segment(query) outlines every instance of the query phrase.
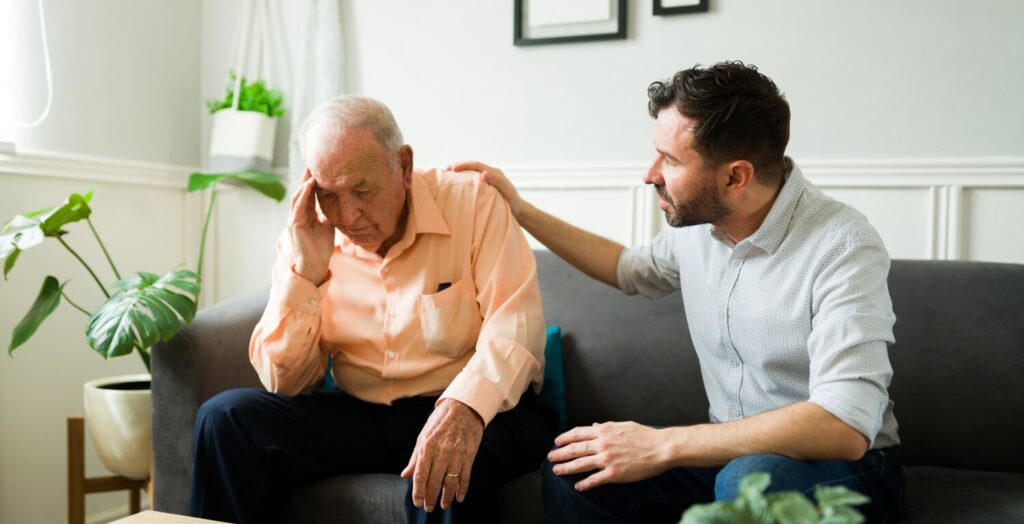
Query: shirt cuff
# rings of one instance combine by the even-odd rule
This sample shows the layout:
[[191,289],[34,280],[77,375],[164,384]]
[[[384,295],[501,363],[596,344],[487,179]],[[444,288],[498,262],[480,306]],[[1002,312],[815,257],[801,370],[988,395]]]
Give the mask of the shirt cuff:
[[485,428],[496,415],[505,398],[504,393],[493,383],[470,371],[464,370],[455,378],[438,400],[435,407],[443,400],[448,398],[462,402],[474,410],[483,420]]
[[[296,273],[292,266],[280,285],[281,301],[288,307],[293,310],[311,315],[319,315],[320,311],[321,299],[320,289],[313,283]],[[325,284],[331,279],[329,274]]]
[[877,387],[867,382],[853,381],[840,381],[826,383],[815,387],[811,392],[809,401],[820,406],[865,436],[870,442],[869,449],[873,447],[876,437],[881,429],[884,410],[888,402],[887,396],[880,393]]

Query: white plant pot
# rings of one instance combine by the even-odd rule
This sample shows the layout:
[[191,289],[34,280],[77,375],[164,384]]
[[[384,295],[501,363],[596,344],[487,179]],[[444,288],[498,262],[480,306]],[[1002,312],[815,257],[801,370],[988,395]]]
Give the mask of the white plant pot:
[[87,382],[84,386],[85,421],[95,448],[107,469],[122,476],[133,479],[146,479],[150,473],[152,446],[152,422],[151,377],[148,373],[107,377]]
[[270,172],[273,158],[276,127],[277,120],[259,112],[224,109],[213,114],[210,149],[210,171],[221,172],[252,170]]

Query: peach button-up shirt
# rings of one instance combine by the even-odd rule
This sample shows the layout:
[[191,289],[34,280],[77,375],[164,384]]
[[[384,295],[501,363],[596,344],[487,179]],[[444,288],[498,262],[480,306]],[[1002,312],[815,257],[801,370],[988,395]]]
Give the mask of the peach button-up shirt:
[[466,403],[488,423],[498,412],[513,408],[530,383],[539,391],[543,377],[545,328],[535,262],[524,236],[499,193],[473,174],[433,170],[413,172],[405,233],[383,258],[355,245],[339,232],[330,265],[330,277],[320,288],[293,272],[294,262],[287,229],[279,239],[269,303],[252,336],[248,355],[267,390],[294,396],[318,383],[325,373],[329,355],[333,357],[333,375],[344,391],[369,403],[389,404],[403,396],[438,395]]

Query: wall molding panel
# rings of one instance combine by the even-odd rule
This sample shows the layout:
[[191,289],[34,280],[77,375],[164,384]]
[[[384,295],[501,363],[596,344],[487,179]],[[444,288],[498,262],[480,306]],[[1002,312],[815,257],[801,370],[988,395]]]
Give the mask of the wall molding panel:
[[[964,249],[967,224],[962,202],[973,189],[1024,191],[1024,157],[979,157],[974,158],[866,159],[851,160],[825,159],[803,161],[799,163],[807,178],[826,192],[846,190],[876,191],[892,193],[897,190],[922,190],[928,192],[927,214],[928,229],[919,233],[928,249],[918,257],[947,260],[970,258]],[[627,214],[632,217],[630,242],[635,245],[649,238],[666,227],[653,192],[643,184],[642,177],[648,166],[642,163],[603,163],[597,164],[508,165],[505,171],[519,189],[531,192],[600,189],[618,189],[631,192],[633,205]],[[873,223],[880,226],[899,221],[903,208],[886,213],[873,213],[862,209]],[[1024,197],[1019,212],[1024,221]],[[1021,252],[1016,262],[1024,263],[1024,252]]]
[[[191,166],[169,165],[112,158],[108,158],[33,150],[20,150],[14,155],[0,154],[0,191],[3,187],[2,178],[7,175],[18,175],[71,181],[96,182],[134,188],[153,188],[177,191],[180,198],[180,215],[181,235],[185,241],[181,247],[183,260],[194,261],[198,255],[198,240],[201,236],[204,214],[209,201],[206,193],[192,194],[187,192],[188,176],[199,169]],[[204,291],[200,298],[201,307],[217,302],[216,285],[217,268],[216,263],[217,244],[216,225],[218,214],[215,210],[207,245],[207,267],[203,270]],[[16,210],[4,210],[4,215],[13,214]]]
[[[1021,208],[1003,211],[1019,214],[1024,221],[1024,157],[979,157],[975,158],[867,159],[852,160],[826,159],[801,161],[800,165],[809,179],[827,192],[834,191],[839,198],[852,191],[863,200],[865,195],[887,196],[890,202],[899,198],[899,191],[916,190],[925,192],[920,211],[925,216],[926,230],[914,230],[904,234],[919,235],[919,244],[926,247],[909,255],[917,258],[950,259],[971,258],[968,247],[974,245],[964,236],[972,227],[997,227],[1001,224],[967,224],[971,217],[964,208],[972,190],[1021,192]],[[611,235],[632,245],[640,244],[667,227],[653,191],[641,182],[648,165],[640,162],[613,163],[527,164],[506,166],[505,171],[518,188],[526,193],[558,196],[551,200],[572,208],[573,221],[579,222],[581,216],[600,213],[608,223],[612,211],[630,222]],[[180,190],[182,236],[187,240],[182,248],[185,260],[195,260],[208,199],[205,194],[191,195],[186,192],[187,178],[198,168],[40,151],[20,151],[14,155],[0,154],[0,188],[4,174],[20,175]],[[241,290],[218,288],[217,276],[221,271],[217,259],[229,247],[221,244],[230,240],[217,235],[219,218],[223,211],[218,208],[212,223],[207,248],[207,266],[204,271],[204,305],[235,296]],[[904,215],[915,212],[917,204],[911,202],[907,208],[866,210],[857,202],[851,202],[867,214],[885,238],[886,227],[899,228]],[[587,201],[574,192],[611,192],[622,197],[614,202],[627,202],[628,209],[587,208]],[[1023,253],[1010,257],[1024,264]],[[898,240],[886,238],[887,245],[898,244]],[[246,209],[231,209],[231,214],[244,213]],[[223,190],[234,192],[236,188],[226,185]]]
[[199,169],[192,167],[160,164],[118,159],[31,150],[19,150],[15,155],[0,154],[0,173],[17,174],[76,180],[86,180],[138,186],[148,186],[185,189],[189,175]]

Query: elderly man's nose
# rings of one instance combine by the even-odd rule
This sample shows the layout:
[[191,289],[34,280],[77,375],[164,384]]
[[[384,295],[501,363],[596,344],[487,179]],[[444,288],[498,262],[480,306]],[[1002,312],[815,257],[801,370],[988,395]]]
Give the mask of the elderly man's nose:
[[345,226],[349,226],[355,223],[363,214],[361,210],[358,206],[343,206],[342,211],[342,220]]

